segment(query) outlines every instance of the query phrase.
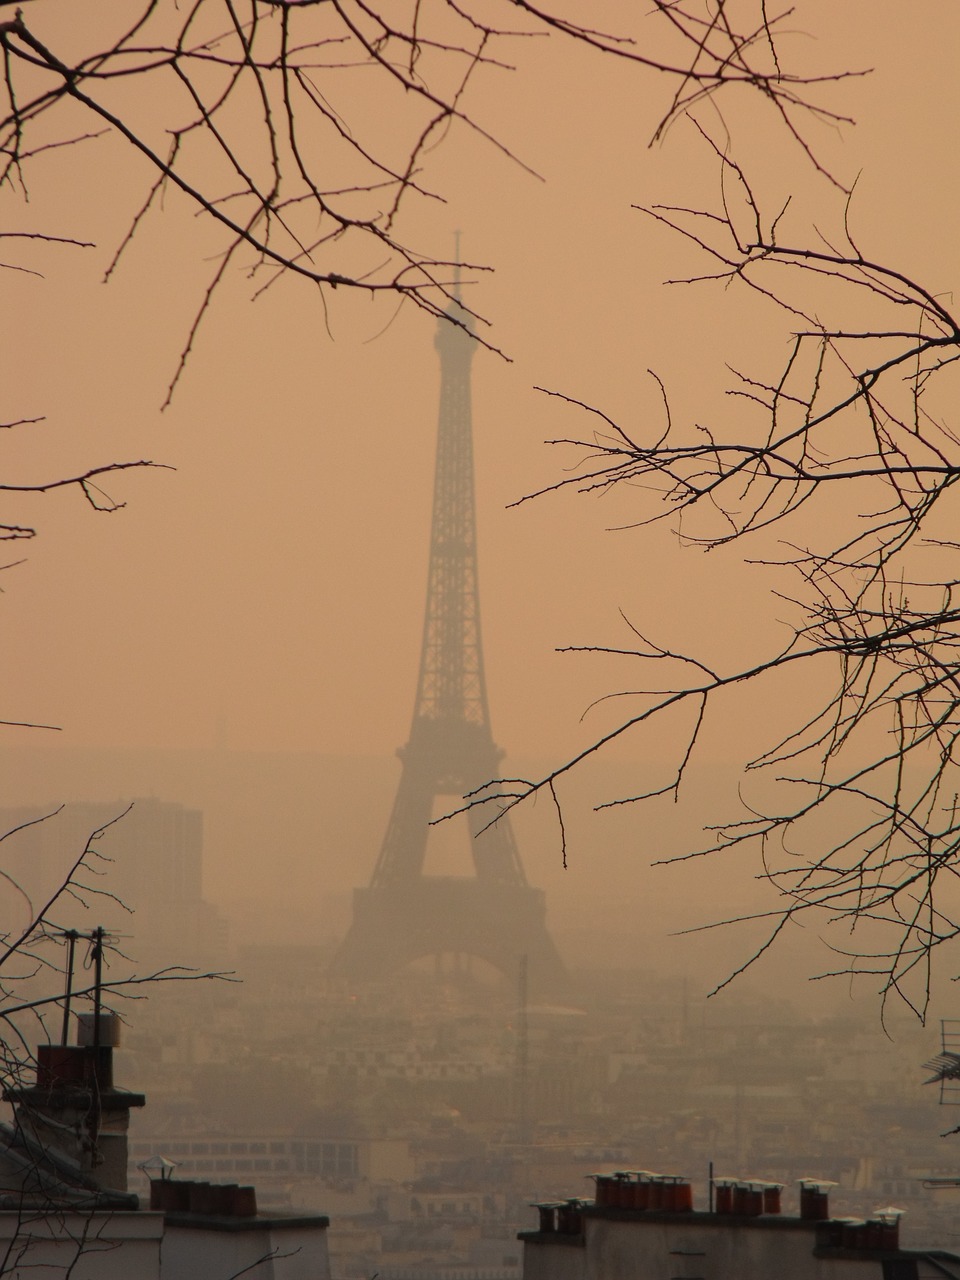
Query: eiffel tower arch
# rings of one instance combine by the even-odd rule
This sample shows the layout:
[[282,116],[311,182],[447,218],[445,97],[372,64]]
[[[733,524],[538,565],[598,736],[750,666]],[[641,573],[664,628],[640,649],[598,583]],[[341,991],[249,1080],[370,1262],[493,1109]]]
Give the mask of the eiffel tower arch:
[[481,638],[477,562],[470,377],[475,340],[458,295],[437,328],[436,344],[441,364],[441,386],[425,619],[413,719],[408,743],[400,751],[402,775],[370,886],[354,890],[352,925],[334,960],[334,972],[354,981],[380,980],[421,958],[450,952],[484,959],[513,981],[525,955],[531,991],[540,994],[560,994],[566,985],[566,971],[546,927],[545,894],[527,882],[508,815],[491,825],[489,805],[467,812],[473,875],[456,878],[423,873],[430,822],[438,796],[450,810],[466,795],[498,777],[500,755],[490,728]]

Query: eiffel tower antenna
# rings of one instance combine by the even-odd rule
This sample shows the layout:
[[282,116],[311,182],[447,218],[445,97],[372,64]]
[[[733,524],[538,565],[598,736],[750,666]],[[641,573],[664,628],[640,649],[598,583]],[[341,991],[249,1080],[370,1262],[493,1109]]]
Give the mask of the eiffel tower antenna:
[[432,522],[422,643],[410,736],[399,753],[403,771],[370,886],[354,891],[353,923],[334,960],[334,971],[354,981],[385,978],[416,959],[448,953],[481,957],[513,980],[522,956],[527,955],[531,990],[559,993],[567,983],[563,964],[546,929],[544,893],[528,885],[508,816],[491,824],[490,805],[468,810],[473,876],[454,877],[424,875],[428,832],[437,796],[451,809],[498,776],[500,754],[491,733],[483,658],[479,602],[471,406],[471,362],[476,348],[469,317],[460,306],[459,236],[457,232],[454,300],[439,323],[435,341],[440,360],[441,380]]

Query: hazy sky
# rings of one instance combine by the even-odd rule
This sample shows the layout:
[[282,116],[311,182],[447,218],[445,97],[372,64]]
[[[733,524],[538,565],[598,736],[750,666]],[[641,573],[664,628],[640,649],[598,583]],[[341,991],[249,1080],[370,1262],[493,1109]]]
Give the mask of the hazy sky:
[[[343,293],[331,299],[330,332],[311,288],[289,280],[250,305],[248,281],[235,271],[215,304],[171,409],[159,412],[217,243],[174,199],[146,224],[113,282],[99,280],[149,181],[145,167],[109,138],[37,159],[30,173],[30,206],[10,187],[1,194],[8,221],[97,242],[93,250],[45,249],[29,261],[45,278],[4,273],[4,419],[46,414],[45,423],[4,436],[7,477],[34,480],[107,459],[150,458],[177,468],[116,477],[105,487],[127,507],[112,516],[94,514],[73,491],[6,506],[11,515],[38,524],[38,540],[10,547],[8,559],[29,558],[4,576],[5,715],[60,725],[71,747],[227,747],[389,756],[407,737],[421,632],[438,385],[433,322],[409,306],[385,329],[394,307]],[[553,652],[559,645],[625,642],[621,608],[642,630],[679,647],[700,644],[718,661],[777,638],[779,626],[763,574],[741,568],[738,556],[680,551],[668,529],[609,532],[653,508],[642,492],[576,498],[568,492],[509,510],[510,501],[559,477],[579,456],[543,445],[544,440],[591,431],[588,421],[532,390],[538,384],[599,405],[639,434],[655,431],[661,410],[647,368],[663,376],[678,414],[728,422],[725,364],[781,359],[786,331],[732,290],[662,286],[661,280],[696,265],[689,252],[630,207],[647,201],[717,203],[717,166],[683,121],[654,149],[647,142],[671,88],[665,80],[551,39],[517,47],[515,71],[479,75],[469,105],[478,119],[544,177],[541,183],[460,127],[427,157],[426,176],[446,205],[410,205],[402,230],[411,242],[444,253],[460,228],[465,256],[496,268],[466,290],[511,363],[481,351],[474,363],[474,410],[484,635],[494,735],[513,757],[558,759],[612,720],[609,704],[578,721],[590,701],[640,676],[615,662]],[[915,272],[936,292],[953,288],[958,199],[952,125],[960,106],[956,71],[960,10],[937,3],[798,3],[785,51],[808,66],[876,68],[824,97],[859,120],[855,128],[812,127],[813,139],[845,178],[862,171],[852,216],[865,249]],[[735,138],[774,196],[788,191],[825,230],[838,227],[843,204],[784,137],[773,113],[743,95],[727,107]],[[38,0],[28,16],[51,42],[73,21],[78,31],[117,7]],[[769,702],[709,726],[707,753],[722,759]],[[620,751],[647,771],[669,747],[661,734]],[[626,3],[609,12],[639,24]],[[8,746],[25,740],[13,729],[1,731]]]

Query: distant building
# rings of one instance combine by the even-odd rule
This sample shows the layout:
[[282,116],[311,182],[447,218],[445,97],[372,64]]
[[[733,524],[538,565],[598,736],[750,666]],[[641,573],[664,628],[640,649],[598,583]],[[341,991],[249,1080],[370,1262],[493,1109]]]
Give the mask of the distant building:
[[259,1182],[285,1181],[304,1176],[310,1176],[342,1180],[362,1179],[371,1182],[408,1182],[414,1176],[415,1168],[408,1141],[400,1139],[320,1137],[298,1133],[297,1137],[233,1135],[229,1138],[222,1136],[140,1138],[132,1144],[131,1155],[137,1165],[158,1154],[175,1162],[179,1173],[196,1178],[256,1175]]
[[[138,962],[195,965],[221,954],[226,943],[225,927],[215,909],[203,899],[203,813],[180,804],[151,797],[129,801],[73,803],[61,806],[0,809],[0,833],[13,832],[3,841],[0,866],[27,896],[6,895],[4,926],[13,927],[26,921],[29,904],[45,903],[88,847],[90,852],[76,877],[81,896],[111,928],[134,939],[123,946]],[[71,923],[83,929],[79,903],[71,903]],[[101,894],[113,895],[119,902],[113,904]]]

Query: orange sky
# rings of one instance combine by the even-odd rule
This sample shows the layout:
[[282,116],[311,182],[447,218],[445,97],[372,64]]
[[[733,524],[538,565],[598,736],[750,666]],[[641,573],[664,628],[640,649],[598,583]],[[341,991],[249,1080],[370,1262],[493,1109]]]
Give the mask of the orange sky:
[[[103,140],[34,163],[28,208],[10,188],[1,194],[9,225],[30,224],[98,242],[93,251],[43,250],[44,279],[4,273],[4,418],[46,414],[46,423],[4,438],[8,477],[35,479],[104,459],[148,457],[177,467],[111,479],[107,489],[128,504],[114,516],[94,515],[74,492],[6,506],[12,517],[36,522],[41,534],[4,578],[2,660],[8,675],[4,714],[59,725],[70,747],[228,747],[388,756],[405,740],[412,708],[424,592],[438,380],[432,322],[410,306],[382,333],[393,307],[341,292],[332,301],[329,336],[313,291],[289,280],[252,305],[239,271],[219,296],[171,409],[159,409],[207,275],[215,241],[175,200],[143,229],[118,276],[106,287],[99,277],[143,193],[146,171],[117,144]],[[494,734],[513,757],[558,759],[612,720],[609,705],[578,721],[590,701],[641,676],[616,662],[554,652],[559,645],[626,641],[618,609],[656,637],[727,662],[782,635],[764,572],[743,569],[737,554],[681,552],[667,529],[608,532],[650,508],[636,491],[578,500],[569,492],[509,510],[511,500],[558,477],[575,456],[544,447],[543,440],[590,430],[581,418],[531,389],[540,384],[597,404],[641,432],[659,418],[648,366],[664,377],[678,414],[729,422],[724,363],[781,358],[786,335],[735,291],[662,287],[661,279],[693,265],[689,253],[630,208],[632,202],[716,200],[716,166],[682,123],[654,150],[646,143],[670,87],[663,80],[553,40],[517,49],[517,72],[481,75],[471,105],[478,118],[545,177],[541,184],[461,128],[428,156],[427,176],[448,203],[410,209],[404,234],[443,253],[459,227],[466,256],[496,267],[466,294],[512,362],[482,352],[474,362],[474,407],[484,635]],[[939,3],[800,2],[786,49],[818,65],[876,67],[827,99],[859,117],[855,130],[814,129],[823,153],[847,176],[863,170],[853,212],[861,237],[877,257],[892,256],[937,291],[953,288],[958,187],[952,135],[960,94],[955,69],[960,10]],[[826,225],[836,226],[841,206],[754,101],[728,104],[735,135],[773,193],[789,190]],[[99,6],[39,0],[28,15],[37,29],[94,21]],[[755,706],[712,727],[704,746],[721,759],[770,707]],[[650,766],[669,747],[661,735],[625,745],[621,754]],[[4,744],[17,745],[21,731],[2,730]]]

